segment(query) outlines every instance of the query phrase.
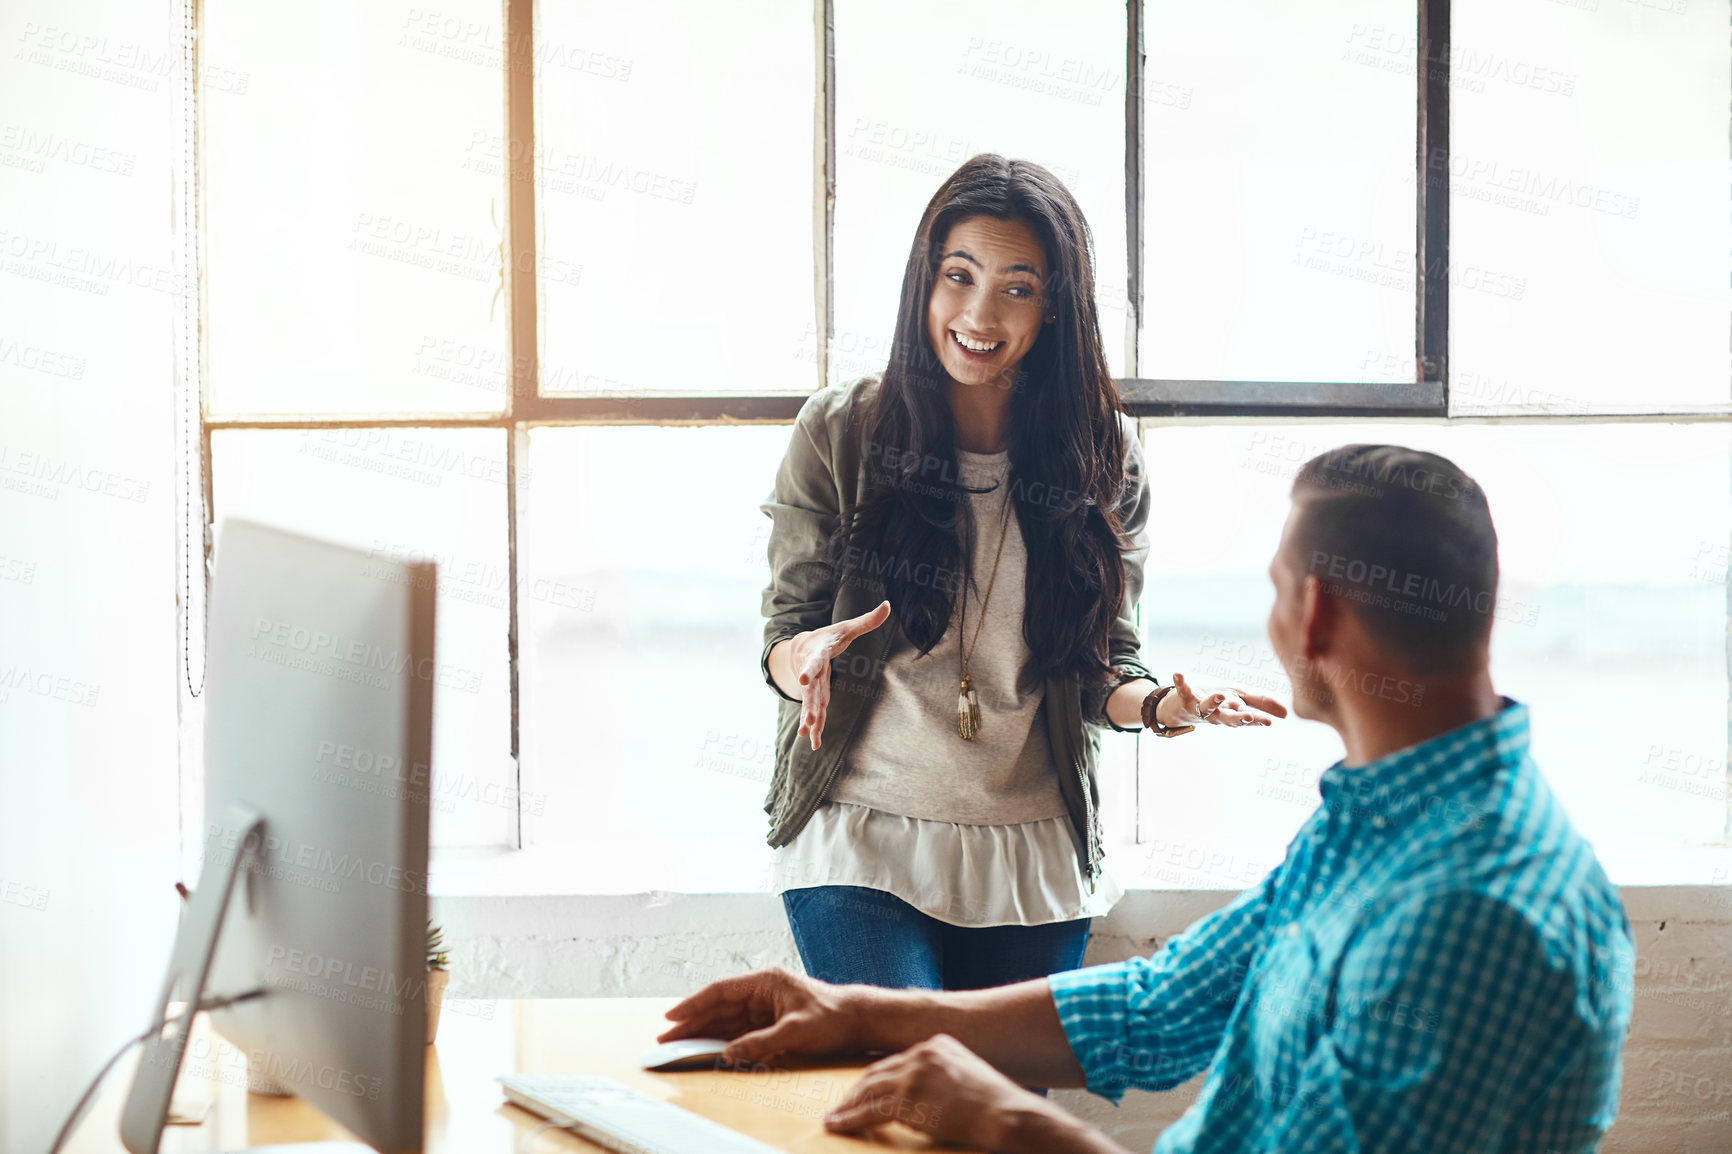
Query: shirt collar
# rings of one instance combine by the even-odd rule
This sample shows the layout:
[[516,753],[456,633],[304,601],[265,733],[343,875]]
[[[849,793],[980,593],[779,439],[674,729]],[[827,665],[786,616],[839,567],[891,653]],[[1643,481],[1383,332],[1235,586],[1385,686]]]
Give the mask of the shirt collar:
[[1479,811],[1457,796],[1471,781],[1480,780],[1499,768],[1523,761],[1529,746],[1528,707],[1505,697],[1499,712],[1351,769],[1340,760],[1322,773],[1319,784],[1323,806],[1340,821],[1349,825],[1367,823],[1377,829],[1391,829],[1425,817],[1460,827],[1478,823]]

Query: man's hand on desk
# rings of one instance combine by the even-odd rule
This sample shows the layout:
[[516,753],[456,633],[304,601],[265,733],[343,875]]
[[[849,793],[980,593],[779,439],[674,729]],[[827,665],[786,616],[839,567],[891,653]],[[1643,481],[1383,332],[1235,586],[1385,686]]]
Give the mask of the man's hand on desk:
[[732,1039],[722,1058],[738,1063],[762,1062],[782,1054],[821,1055],[857,1054],[869,1048],[862,1026],[864,1016],[862,1002],[869,987],[837,986],[811,980],[779,967],[712,983],[670,1009],[666,1016],[677,1023],[657,1038],[663,1042],[689,1037]]
[[[731,1039],[723,1059],[740,1063],[762,1062],[784,1054],[830,1056],[900,1050],[872,1065],[825,1121],[832,1131],[859,1133],[896,1120],[939,1139],[1004,1151],[1075,1152],[1079,1154],[1124,1154],[1123,1148],[1042,1097],[1029,1093],[994,1066],[1017,1053],[1033,1063],[1019,1073],[1061,1084],[1080,1084],[1080,1075],[1057,1023],[1044,982],[954,995],[826,984],[777,968],[712,983],[666,1012],[675,1024],[657,1038],[664,1042],[692,1036]],[[942,1030],[964,1030],[987,1057]]]
[[897,1120],[938,1140],[1013,1154],[1022,1151],[1065,1154],[1125,1154],[1124,1149],[1053,1103],[1017,1085],[957,1039],[941,1033],[869,1066],[847,1096],[825,1117],[828,1130],[859,1133]]

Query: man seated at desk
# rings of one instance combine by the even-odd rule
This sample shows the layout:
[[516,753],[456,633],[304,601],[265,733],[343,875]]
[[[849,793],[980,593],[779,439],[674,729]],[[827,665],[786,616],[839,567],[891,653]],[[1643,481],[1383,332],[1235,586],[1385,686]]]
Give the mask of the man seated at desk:
[[1353,445],[1313,458],[1296,477],[1290,514],[1269,572],[1276,591],[1268,635],[1292,682],[1297,713],[1337,729],[1347,755],[1320,776],[1321,802],[1266,879],[1172,939],[1155,955],[979,992],[902,991],[824,984],[777,969],[714,983],[674,1007],[666,1035],[733,1038],[726,1058],[757,1063],[785,1054],[885,1052],[826,1121],[832,1130],[860,1131],[897,1119],[944,1139],[1006,1151],[1123,1151],[1114,1141],[1022,1086],[1083,1087],[1117,1102],[1127,1088],[1168,1089],[1208,1069],[1198,1100],[1156,1143],[1156,1153],[1390,1151],[1574,1154],[1593,1150],[1616,1114],[1623,1042],[1630,1014],[1633,943],[1617,893],[1530,759],[1526,707],[1494,692],[1487,668],[1498,569],[1496,536],[1483,491],[1448,459],[1399,447]]

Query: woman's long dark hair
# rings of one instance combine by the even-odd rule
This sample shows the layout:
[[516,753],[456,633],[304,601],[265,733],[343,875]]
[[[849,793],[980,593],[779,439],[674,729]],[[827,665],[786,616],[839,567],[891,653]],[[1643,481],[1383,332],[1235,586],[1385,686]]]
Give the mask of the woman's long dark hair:
[[943,637],[970,569],[974,528],[958,470],[947,374],[929,340],[927,318],[942,246],[953,224],[976,215],[1023,222],[1040,239],[1047,261],[1044,314],[1053,315],[1022,362],[1011,409],[1009,434],[1010,492],[1028,556],[1023,634],[1032,656],[1021,678],[1025,689],[1048,675],[1098,682],[1109,673],[1108,637],[1126,591],[1122,552],[1128,547],[1118,514],[1126,493],[1120,399],[1102,350],[1094,299],[1091,233],[1073,196],[1047,169],[1030,162],[984,153],[965,162],[937,191],[926,208],[908,256],[890,360],[876,394],[862,410],[861,432],[868,479],[857,503],[844,511],[829,547],[838,580],[881,585],[901,629],[923,655]]

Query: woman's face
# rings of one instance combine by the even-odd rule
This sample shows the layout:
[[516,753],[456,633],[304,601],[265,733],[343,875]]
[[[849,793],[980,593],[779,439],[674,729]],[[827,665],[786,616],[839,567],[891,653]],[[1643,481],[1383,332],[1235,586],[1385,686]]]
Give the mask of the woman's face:
[[1020,362],[1037,340],[1048,313],[1043,286],[1047,273],[1043,248],[1032,230],[1022,222],[978,215],[956,222],[942,242],[936,278],[928,304],[928,337],[948,375],[960,384],[1013,387]]

